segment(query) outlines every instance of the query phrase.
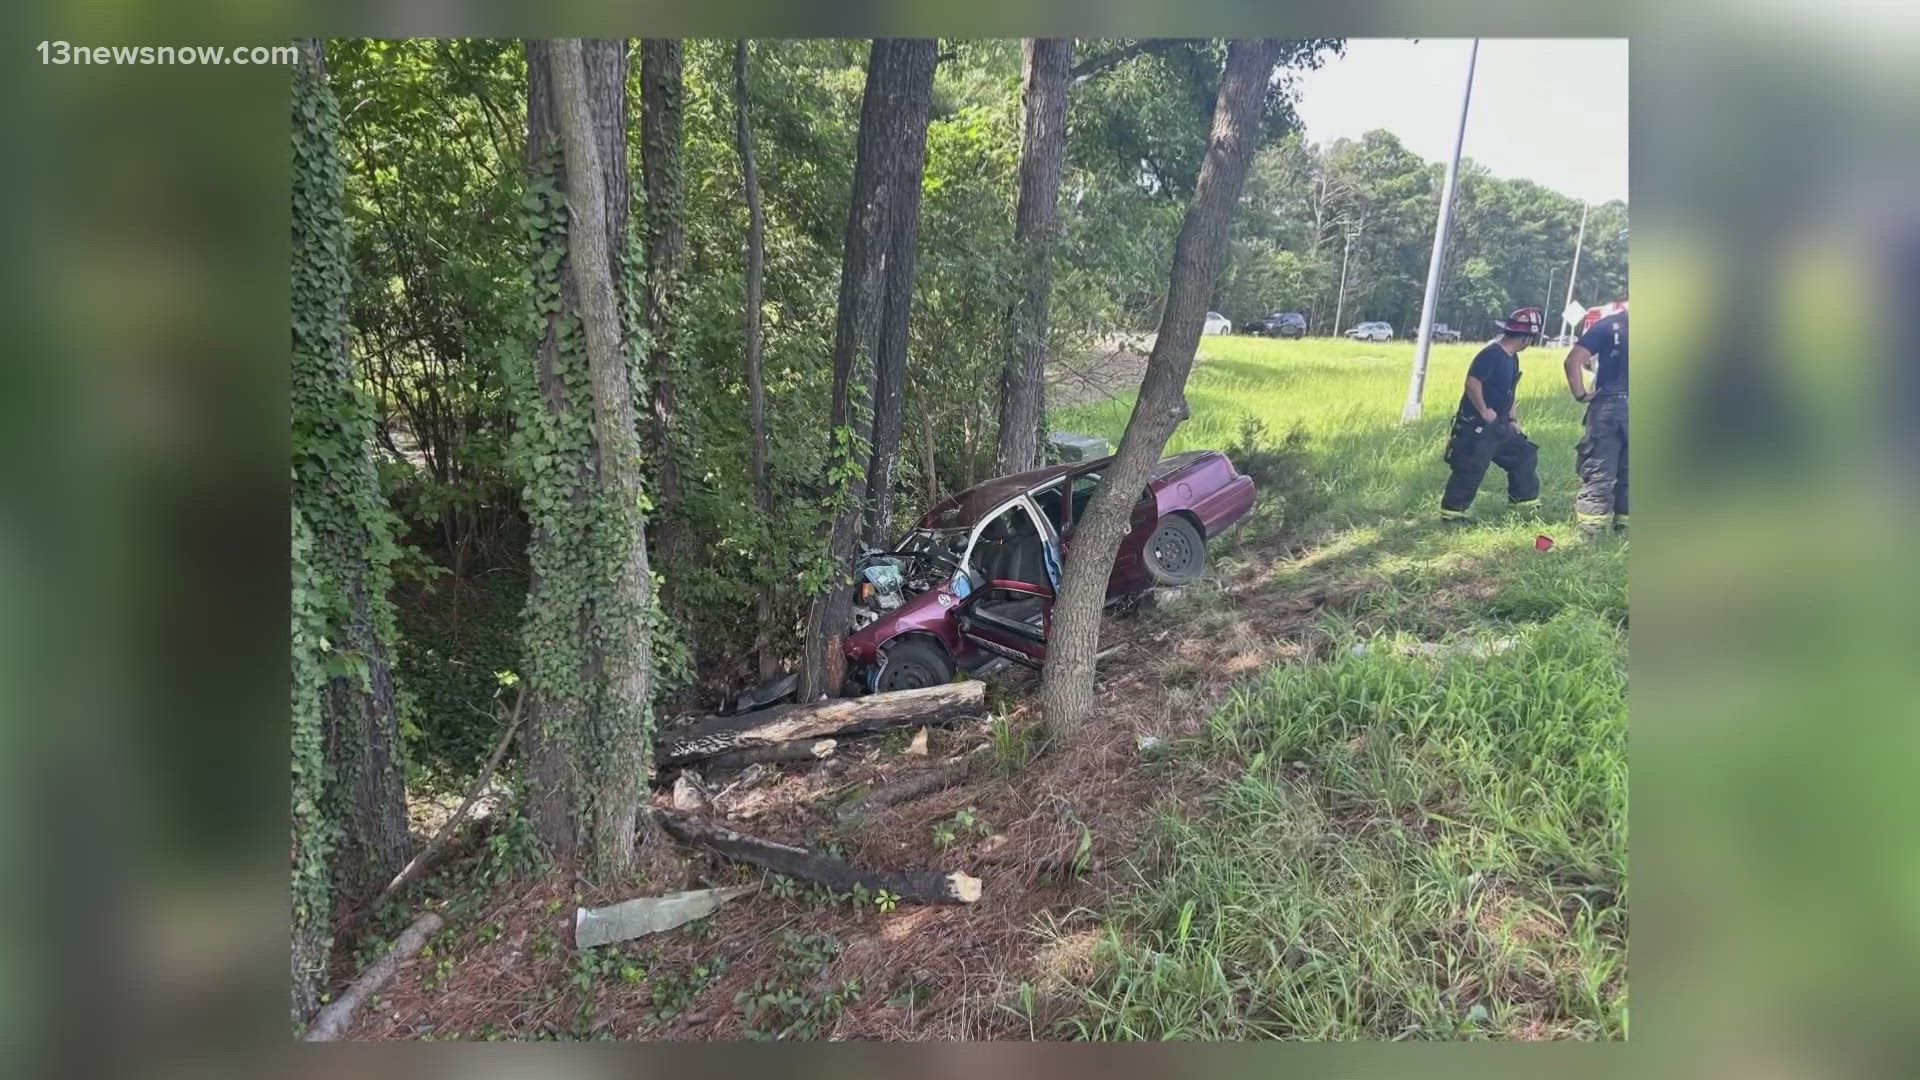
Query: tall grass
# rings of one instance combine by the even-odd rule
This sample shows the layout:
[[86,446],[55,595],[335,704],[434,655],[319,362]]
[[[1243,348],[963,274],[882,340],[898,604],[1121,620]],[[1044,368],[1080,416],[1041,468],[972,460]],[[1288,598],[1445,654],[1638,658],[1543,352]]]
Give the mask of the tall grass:
[[[1482,494],[1485,527],[1454,530],[1431,520],[1446,471],[1438,456],[1472,345],[1434,350],[1425,421],[1399,425],[1411,346],[1209,339],[1187,395],[1194,412],[1169,449],[1227,445],[1248,414],[1277,430],[1304,425],[1328,502],[1306,554],[1275,569],[1267,588],[1287,591],[1354,583],[1311,631],[1333,644],[1313,660],[1283,662],[1232,688],[1198,737],[1178,749],[1189,795],[1164,809],[1155,840],[1133,860],[1134,890],[1109,912],[1094,974],[1073,988],[1050,1033],[1095,1038],[1614,1038],[1626,1036],[1626,546],[1610,538],[1534,548],[1537,533],[1565,534],[1579,408],[1565,397],[1554,354],[1526,353],[1520,415],[1540,449],[1546,521],[1505,517],[1497,469]],[[1058,420],[1114,437],[1131,402],[1078,408]]]
[[[1469,362],[1482,344],[1440,345],[1431,348],[1422,421],[1401,425],[1413,349],[1408,342],[1366,343],[1320,339],[1281,341],[1234,336],[1205,337],[1186,391],[1191,416],[1171,437],[1166,453],[1232,445],[1244,417],[1253,416],[1278,433],[1302,426],[1321,455],[1321,482],[1333,504],[1322,522],[1329,527],[1349,526],[1436,508],[1446,469],[1439,461]],[[1579,438],[1580,407],[1569,398],[1560,371],[1561,351],[1535,348],[1520,354],[1523,372],[1517,408],[1523,426],[1541,449],[1540,469],[1550,514],[1569,515],[1573,483],[1573,445]],[[1053,428],[1099,433],[1117,441],[1133,406],[1131,394],[1060,411],[1051,418]],[[1489,505],[1505,501],[1498,468],[1491,470],[1481,501]]]

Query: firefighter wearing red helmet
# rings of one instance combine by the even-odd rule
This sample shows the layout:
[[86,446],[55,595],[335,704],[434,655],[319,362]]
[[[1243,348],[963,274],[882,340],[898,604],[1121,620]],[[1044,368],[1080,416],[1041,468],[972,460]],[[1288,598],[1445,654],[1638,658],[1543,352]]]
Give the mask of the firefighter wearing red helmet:
[[1520,371],[1517,357],[1539,334],[1543,325],[1542,310],[1528,306],[1495,323],[1501,335],[1480,351],[1470,364],[1463,393],[1444,458],[1452,470],[1441,500],[1440,516],[1445,521],[1460,523],[1473,521],[1468,512],[1489,466],[1498,465],[1506,472],[1509,507],[1530,509],[1538,506],[1537,446],[1523,434],[1513,410]]
[[[1572,397],[1588,406],[1583,422],[1584,436],[1577,446],[1577,470],[1582,485],[1574,505],[1576,522],[1583,533],[1598,533],[1611,524],[1615,531],[1625,532],[1628,523],[1628,315],[1624,301],[1616,309],[1592,324],[1570,349],[1563,367]],[[1586,364],[1595,363],[1595,377],[1591,389],[1586,384]]]

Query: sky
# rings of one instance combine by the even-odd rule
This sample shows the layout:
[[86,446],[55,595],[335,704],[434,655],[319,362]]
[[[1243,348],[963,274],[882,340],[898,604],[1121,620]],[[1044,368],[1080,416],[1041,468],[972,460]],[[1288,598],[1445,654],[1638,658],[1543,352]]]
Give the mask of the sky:
[[[1481,42],[1462,154],[1501,177],[1526,177],[1573,197],[1594,202],[1628,198],[1628,42],[1624,39],[1536,39],[1488,38]],[[1420,156],[1443,163],[1451,155],[1471,42],[1465,39],[1349,39],[1346,54],[1299,78],[1301,93],[1296,107],[1310,142],[1329,142],[1384,127]]]

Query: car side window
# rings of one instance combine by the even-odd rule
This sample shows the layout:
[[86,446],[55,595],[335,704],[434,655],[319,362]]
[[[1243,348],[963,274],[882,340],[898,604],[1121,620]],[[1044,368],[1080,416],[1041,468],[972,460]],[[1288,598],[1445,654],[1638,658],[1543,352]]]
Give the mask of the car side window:
[[1071,520],[1076,522],[1084,516],[1087,507],[1099,485],[1101,477],[1100,473],[1087,473],[1073,478],[1071,501]]
[[1054,528],[1056,534],[1064,530],[1066,524],[1064,516],[1063,483],[1056,483],[1033,494],[1033,499]]

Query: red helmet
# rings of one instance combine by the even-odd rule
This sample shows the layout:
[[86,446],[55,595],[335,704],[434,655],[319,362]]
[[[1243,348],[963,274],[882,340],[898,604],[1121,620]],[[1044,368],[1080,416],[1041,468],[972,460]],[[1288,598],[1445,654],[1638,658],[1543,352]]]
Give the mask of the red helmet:
[[1541,309],[1534,307],[1525,307],[1514,311],[1505,320],[1496,320],[1497,327],[1505,334],[1535,335],[1539,333],[1544,323]]

